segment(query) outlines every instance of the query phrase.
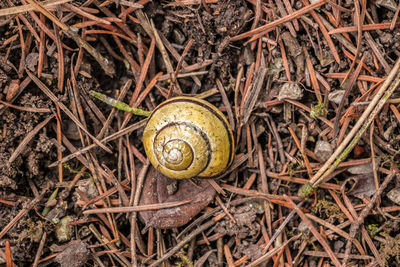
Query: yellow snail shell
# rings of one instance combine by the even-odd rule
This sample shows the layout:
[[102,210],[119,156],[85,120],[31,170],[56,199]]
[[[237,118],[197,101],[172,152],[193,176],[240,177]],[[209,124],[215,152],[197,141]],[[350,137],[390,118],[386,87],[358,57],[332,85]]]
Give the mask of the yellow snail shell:
[[155,108],[150,117],[144,130],[143,136],[143,140],[145,151],[152,165],[160,172],[169,178],[181,179],[197,177],[202,178],[208,178],[218,176],[227,169],[232,162],[234,157],[234,141],[232,131],[226,118],[216,107],[206,101],[191,97],[175,97],[164,102]]

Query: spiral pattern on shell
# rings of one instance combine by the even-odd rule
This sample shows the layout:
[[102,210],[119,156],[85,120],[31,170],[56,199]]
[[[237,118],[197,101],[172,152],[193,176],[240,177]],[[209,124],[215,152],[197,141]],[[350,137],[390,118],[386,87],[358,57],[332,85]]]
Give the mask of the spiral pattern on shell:
[[228,122],[222,113],[214,106],[206,101],[191,97],[176,97],[168,100],[156,107],[149,119],[143,134],[143,140],[145,151],[152,165],[160,172],[166,176],[177,179],[182,179],[195,177],[206,178],[217,176],[227,169],[233,160],[234,154],[234,142],[233,135]]

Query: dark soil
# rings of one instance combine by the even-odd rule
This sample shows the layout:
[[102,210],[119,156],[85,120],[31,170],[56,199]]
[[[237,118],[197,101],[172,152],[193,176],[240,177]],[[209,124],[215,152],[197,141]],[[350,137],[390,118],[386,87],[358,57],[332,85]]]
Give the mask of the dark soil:
[[[293,209],[283,195],[292,196],[296,204],[300,202],[297,193],[301,185],[318,171],[355,124],[375,94],[378,86],[394,67],[400,55],[400,33],[399,22],[394,29],[363,30],[356,64],[345,84],[341,82],[352,64],[357,45],[357,31],[329,35],[340,59],[339,64],[315,17],[309,13],[276,27],[251,43],[246,43],[255,33],[236,41],[230,39],[288,15],[286,3],[296,10],[302,9],[305,1],[164,1],[139,1],[134,12],[134,1],[72,1],[53,9],[55,16],[82,36],[105,58],[115,73],[111,78],[93,57],[47,18],[42,18],[56,42],[38,25],[39,11],[0,16],[0,169],[0,267],[11,250],[13,264],[31,267],[37,255],[40,266],[128,266],[134,261],[145,266],[153,263],[172,249],[178,249],[166,262],[171,266],[246,266],[267,253],[264,248]],[[362,266],[367,264],[400,265],[399,229],[400,181],[398,170],[400,147],[400,92],[397,88],[374,120],[373,135],[367,130],[344,162],[303,205],[302,212],[321,218],[326,224],[309,219],[342,263],[345,254],[350,255],[347,264]],[[133,206],[136,190],[146,158],[142,142],[143,127],[104,143],[112,154],[97,146],[87,152],[54,167],[48,165],[94,143],[59,106],[64,105],[91,134],[100,140],[142,120],[141,116],[134,116],[124,125],[126,114],[92,98],[88,92],[92,89],[117,99],[127,81],[133,81],[122,101],[129,103],[138,85],[143,93],[158,73],[171,75],[159,80],[138,107],[151,111],[169,95],[175,96],[180,89],[184,95],[204,97],[231,118],[236,144],[236,165],[213,183],[195,180],[180,182],[163,181],[149,189],[149,179],[159,177],[150,170],[142,193],[151,196],[140,200],[140,205],[187,201],[196,196],[200,198],[186,206],[142,212],[137,216],[130,212],[86,214],[82,211],[98,208]],[[279,248],[273,256],[257,266],[292,266],[294,261],[301,266],[327,266],[334,263],[302,217],[294,215],[269,249]],[[313,10],[335,29],[356,25],[354,1],[340,1],[341,9],[328,3]],[[367,2],[365,24],[392,23],[398,3],[390,1]],[[375,202],[357,230],[351,252],[346,251],[350,226],[370,201]],[[329,95],[347,88],[354,75],[358,77],[345,99],[343,107]],[[151,21],[161,38],[149,58],[152,39],[144,21]],[[59,99],[54,103],[27,73],[37,76],[41,67],[40,81]],[[111,21],[110,25],[74,13],[68,5],[73,5],[88,14]],[[197,234],[182,248],[180,241],[211,221],[210,227]],[[0,1],[1,11],[25,1]],[[391,172],[397,173],[384,190],[377,190]],[[334,138],[332,129],[336,119],[343,119]],[[319,141],[326,142],[329,152],[317,150]],[[178,60],[191,40],[193,43],[182,60]],[[60,59],[64,64],[63,81],[59,76]],[[296,237],[283,251],[280,246],[292,237]],[[136,229],[135,240],[131,242],[132,228]],[[162,191],[155,187],[167,184],[168,188]],[[284,84],[290,90],[282,97]],[[166,63],[160,42],[169,59]],[[55,115],[36,132],[41,123]],[[87,23],[82,31],[78,23]],[[363,56],[364,67],[358,67]],[[256,91],[259,78],[262,86]],[[375,155],[376,165],[371,163]]]

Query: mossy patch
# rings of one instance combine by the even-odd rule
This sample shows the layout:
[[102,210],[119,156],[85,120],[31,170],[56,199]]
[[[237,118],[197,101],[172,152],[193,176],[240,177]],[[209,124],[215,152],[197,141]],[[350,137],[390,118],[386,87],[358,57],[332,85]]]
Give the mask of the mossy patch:
[[336,219],[340,220],[340,221],[344,219],[345,216],[338,205],[335,203],[330,201],[324,200],[320,200],[312,207],[313,212],[318,213],[327,217],[327,221],[331,223],[335,221]]

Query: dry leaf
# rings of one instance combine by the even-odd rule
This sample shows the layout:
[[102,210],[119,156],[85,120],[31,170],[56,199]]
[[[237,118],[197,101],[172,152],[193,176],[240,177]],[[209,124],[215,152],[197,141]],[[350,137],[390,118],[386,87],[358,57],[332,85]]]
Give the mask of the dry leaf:
[[374,176],[372,172],[368,173],[360,174],[359,175],[348,177],[350,178],[346,179],[342,186],[343,189],[348,183],[353,183],[350,189],[347,193],[361,199],[366,196],[367,197],[373,196],[376,191],[376,188],[374,180]]
[[139,212],[139,216],[143,219],[147,226],[164,229],[179,227],[186,224],[213,200],[216,192],[213,187],[209,184],[207,180],[196,180],[192,179],[176,180],[168,178],[160,173],[152,167],[151,167],[147,175],[140,201],[140,205],[153,204],[189,200],[193,200],[191,203],[172,208],[160,209],[161,210]]

